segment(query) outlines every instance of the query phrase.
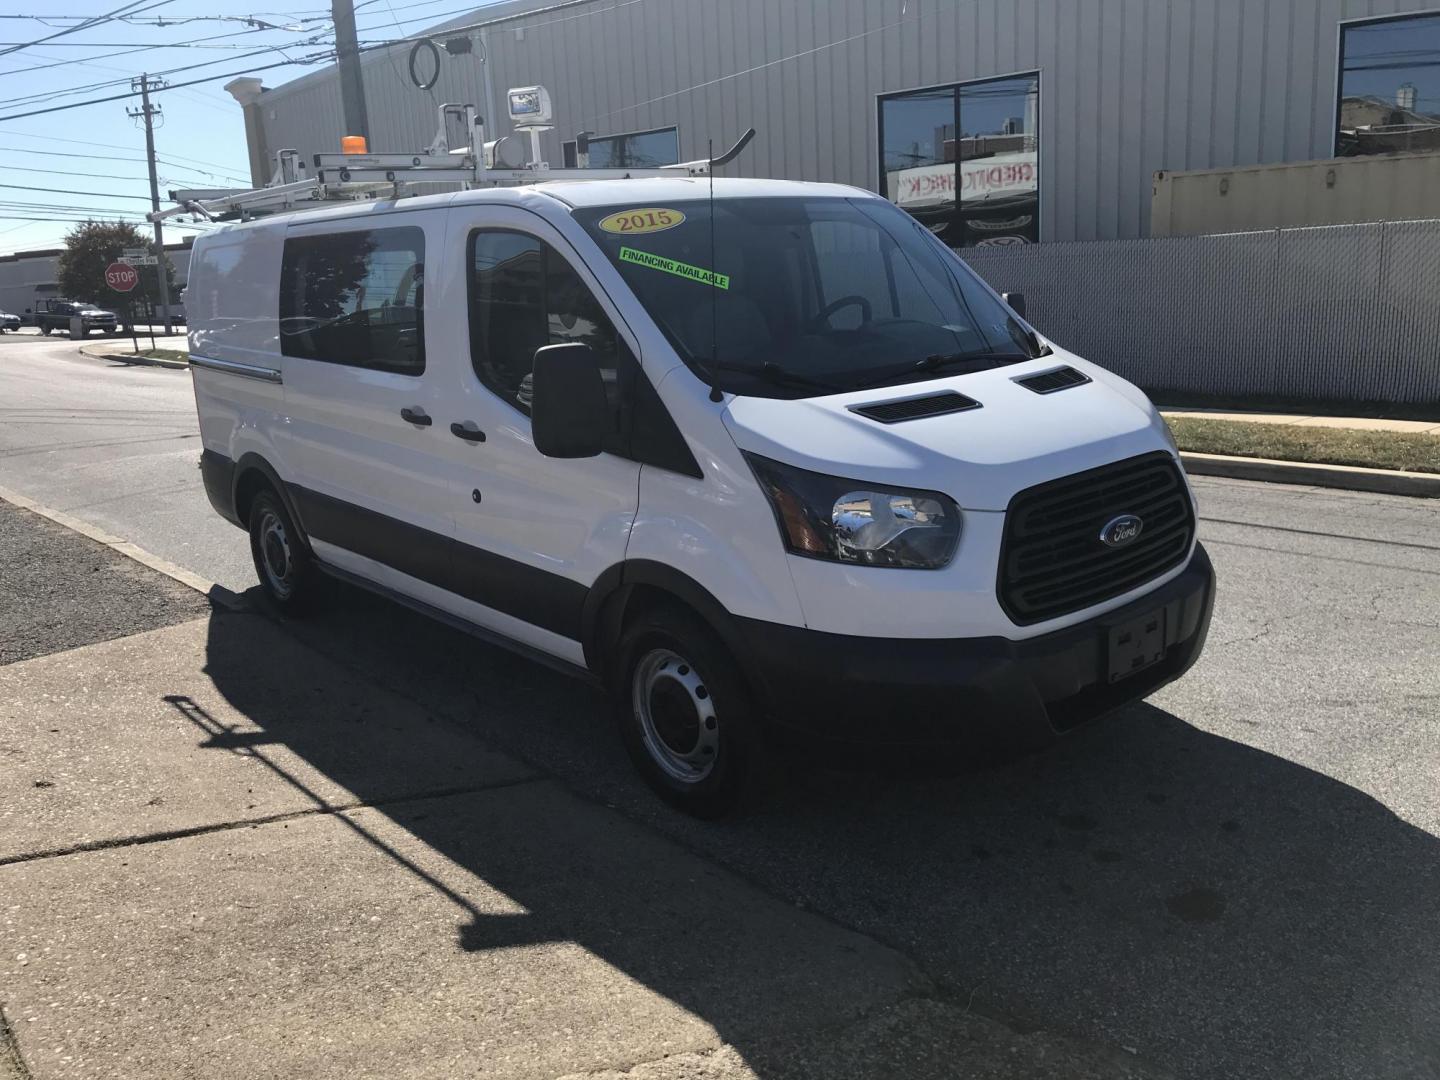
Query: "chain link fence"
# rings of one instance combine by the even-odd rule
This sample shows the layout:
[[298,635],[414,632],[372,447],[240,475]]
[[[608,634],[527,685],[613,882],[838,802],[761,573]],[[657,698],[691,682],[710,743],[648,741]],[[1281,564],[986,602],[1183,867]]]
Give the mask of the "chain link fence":
[[1025,292],[1030,320],[1052,340],[1150,390],[1234,397],[1256,396],[1393,403],[1440,403],[1440,219],[1184,237],[964,249],[964,259],[997,290]]

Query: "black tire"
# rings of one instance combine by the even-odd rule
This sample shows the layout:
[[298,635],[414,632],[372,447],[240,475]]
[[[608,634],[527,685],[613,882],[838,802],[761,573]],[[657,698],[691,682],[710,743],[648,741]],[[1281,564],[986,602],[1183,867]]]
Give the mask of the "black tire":
[[248,522],[252,555],[262,591],[270,604],[277,612],[290,616],[303,615],[316,605],[322,584],[305,541],[278,495],[267,489],[257,494],[250,507]]
[[689,612],[673,607],[654,607],[643,612],[622,633],[615,684],[617,722],[629,756],[649,785],[668,803],[698,818],[711,819],[727,816],[758,799],[764,788],[766,754],[753,698],[731,655],[703,622]]

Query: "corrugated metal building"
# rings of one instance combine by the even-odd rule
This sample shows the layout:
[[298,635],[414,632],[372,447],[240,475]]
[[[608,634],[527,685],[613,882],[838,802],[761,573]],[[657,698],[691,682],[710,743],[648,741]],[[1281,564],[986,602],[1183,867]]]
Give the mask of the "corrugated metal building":
[[[441,44],[447,27],[468,26],[470,53],[439,52],[439,81],[429,93],[412,84],[408,44],[367,52],[363,65],[373,150],[408,151],[427,145],[436,125],[435,103],[451,101],[477,104],[495,135],[508,133],[503,94],[508,87],[543,83],[554,98],[557,130],[546,135],[546,158],[556,165],[564,160],[563,140],[584,129],[603,135],[674,127],[680,159],[703,156],[710,138],[719,149],[752,124],[760,135],[729,173],[839,181],[884,191],[923,217],[944,211],[956,188],[976,212],[957,215],[953,243],[1124,239],[1149,235],[1152,173],[1324,158],[1366,140],[1336,137],[1344,113],[1387,108],[1383,95],[1342,89],[1342,28],[1401,13],[1440,12],[1440,0],[569,0],[514,0],[450,20],[432,32]],[[338,75],[333,66],[263,93],[254,107],[252,162],[281,148],[334,152],[344,131]],[[361,12],[361,41],[386,38],[383,18]],[[609,145],[634,155],[654,145],[621,139]],[[423,79],[434,58],[427,51],[415,58]],[[1387,24],[1413,44],[1411,27]]]

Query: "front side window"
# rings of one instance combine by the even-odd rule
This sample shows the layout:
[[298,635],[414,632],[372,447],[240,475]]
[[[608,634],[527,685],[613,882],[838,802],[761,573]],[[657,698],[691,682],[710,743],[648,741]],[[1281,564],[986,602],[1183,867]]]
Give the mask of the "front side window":
[[1341,28],[1338,122],[1335,143],[1336,156],[1355,156],[1413,151],[1440,151],[1440,15],[1431,14],[1349,24]]
[[479,379],[501,398],[528,415],[531,402],[531,375],[535,352],[542,346],[575,342],[589,345],[594,352],[614,404],[617,369],[624,344],[594,295],[564,258],[546,243],[528,234],[496,230],[472,232],[469,243],[469,318],[472,365]]
[[1040,347],[1028,330],[960,261],[926,234],[923,226],[877,198],[740,198],[675,202],[665,206],[582,208],[574,215],[607,256],[681,357],[697,374],[734,393],[772,397],[806,397],[956,374],[1032,358]]
[[280,336],[283,355],[410,375],[421,375],[425,367],[423,333],[424,233],[419,227],[399,227],[286,238],[282,262],[280,301]]
[[1039,242],[1039,75],[1030,74],[883,96],[880,101],[880,192],[926,225],[952,247]]

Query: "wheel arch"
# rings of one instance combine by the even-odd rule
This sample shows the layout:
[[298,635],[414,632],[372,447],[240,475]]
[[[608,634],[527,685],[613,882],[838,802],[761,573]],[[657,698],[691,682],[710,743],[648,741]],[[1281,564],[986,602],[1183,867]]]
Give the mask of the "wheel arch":
[[309,549],[308,537],[304,523],[284,482],[269,461],[257,452],[250,451],[241,455],[235,466],[232,493],[232,502],[238,522],[245,528],[249,529],[249,511],[254,499],[259,492],[266,488],[273,490],[284,506],[291,519],[299,529],[301,542]]
[[582,613],[582,644],[587,666],[608,685],[613,683],[615,662],[614,649],[627,622],[651,604],[673,604],[691,612],[711,630],[730,653],[745,679],[757,691],[755,671],[739,623],[712,593],[686,574],[665,564],[649,560],[637,559],[615,564],[601,574],[589,591]]

